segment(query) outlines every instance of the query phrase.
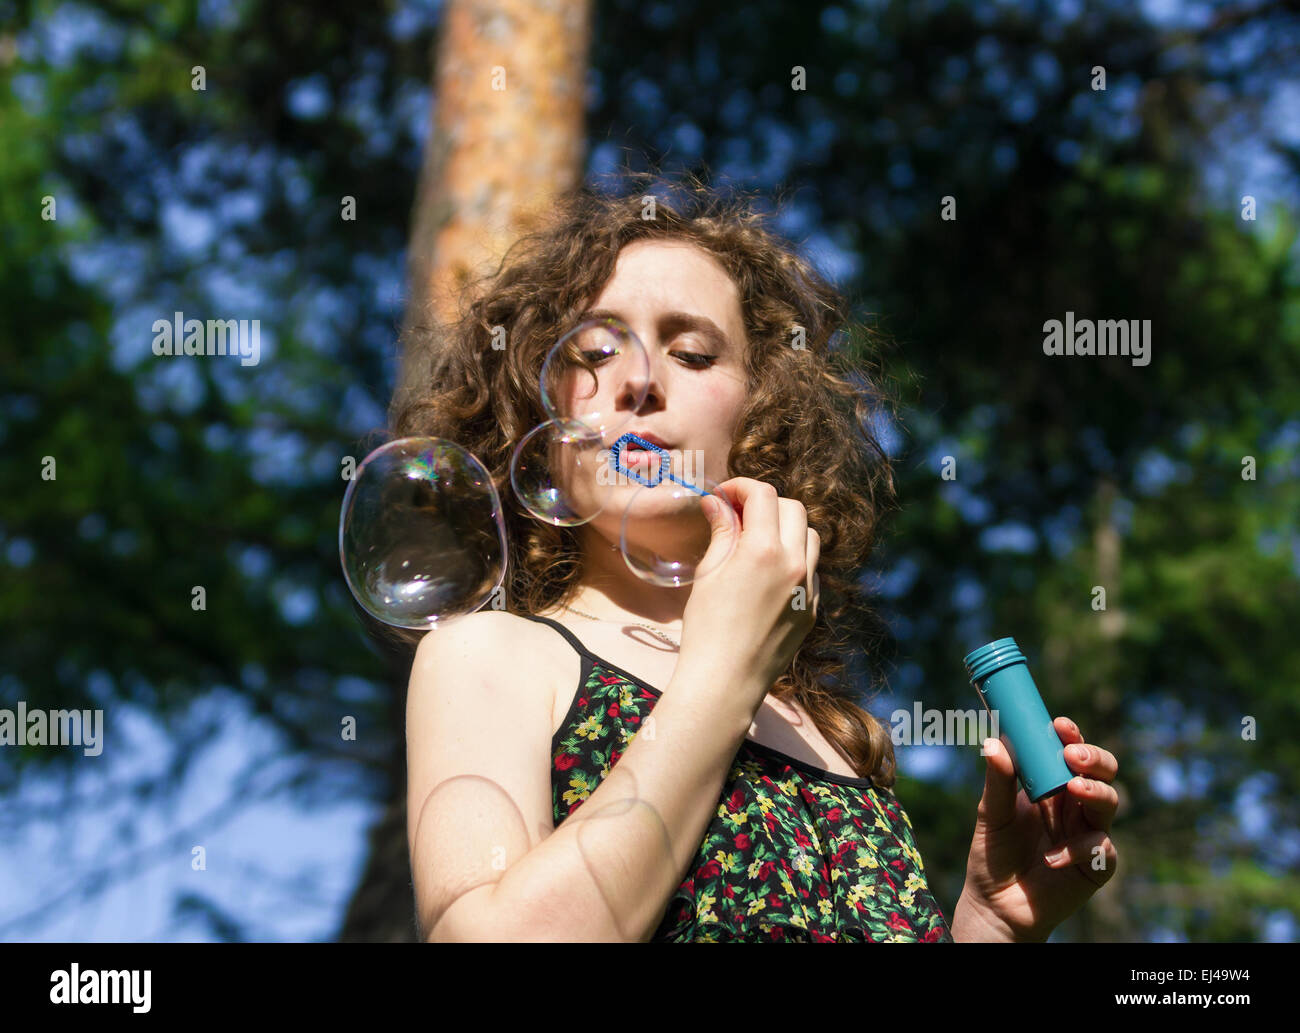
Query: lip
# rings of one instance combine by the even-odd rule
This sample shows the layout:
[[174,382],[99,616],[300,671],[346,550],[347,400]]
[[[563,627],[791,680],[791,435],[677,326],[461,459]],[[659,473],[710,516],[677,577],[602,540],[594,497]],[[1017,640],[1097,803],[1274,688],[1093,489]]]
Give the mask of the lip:
[[[670,451],[673,447],[657,435],[653,433],[633,430],[628,432],[666,451]],[[638,448],[635,443],[629,442],[629,446],[627,450],[631,451]]]

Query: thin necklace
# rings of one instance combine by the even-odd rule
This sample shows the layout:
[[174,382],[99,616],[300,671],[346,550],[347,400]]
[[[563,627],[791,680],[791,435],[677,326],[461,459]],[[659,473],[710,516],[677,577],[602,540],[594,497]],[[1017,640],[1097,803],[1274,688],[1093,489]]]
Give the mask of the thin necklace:
[[[646,623],[637,621],[629,621],[625,619],[618,619],[622,623],[631,623],[643,628],[661,640],[675,647],[680,648],[680,643],[663,632]],[[600,618],[565,604],[564,608],[580,616],[600,622],[611,622],[615,619]]]

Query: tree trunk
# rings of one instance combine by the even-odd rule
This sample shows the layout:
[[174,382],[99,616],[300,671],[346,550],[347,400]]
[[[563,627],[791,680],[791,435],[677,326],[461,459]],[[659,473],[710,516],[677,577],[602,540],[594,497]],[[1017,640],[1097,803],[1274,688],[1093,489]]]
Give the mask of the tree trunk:
[[[591,16],[589,0],[447,0],[433,63],[434,114],[414,206],[408,260],[409,292],[403,331],[455,319],[463,287],[494,271],[513,240],[535,228],[556,194],[580,184],[584,157],[584,105]],[[339,941],[410,942],[416,940],[415,912],[406,828],[405,693],[410,657],[395,677],[390,715],[394,752],[383,810],[369,837],[369,857],[338,934]],[[439,335],[405,341],[394,404],[420,388]]]
[[[584,104],[591,17],[589,0],[448,0],[434,62],[434,115],[417,191],[408,256],[409,291],[404,329],[454,320],[463,287],[495,269],[513,240],[535,228],[556,195],[580,184],[584,157]],[[418,389],[437,335],[422,348],[406,344],[397,395]]]

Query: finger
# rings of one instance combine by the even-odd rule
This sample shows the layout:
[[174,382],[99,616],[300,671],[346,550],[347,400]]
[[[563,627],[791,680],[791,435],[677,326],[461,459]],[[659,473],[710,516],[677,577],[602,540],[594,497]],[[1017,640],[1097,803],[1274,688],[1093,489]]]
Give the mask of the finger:
[[1067,783],[1067,791],[1071,799],[1077,803],[1084,819],[1092,829],[1109,830],[1118,807],[1119,797],[1115,788],[1107,783],[1077,776]]
[[1015,816],[1018,787],[1014,765],[1007,751],[998,739],[990,738],[983,741],[986,766],[986,780],[983,794],[977,810],[977,821],[981,822],[991,831],[1008,824]]
[[1102,885],[1112,877],[1117,867],[1118,853],[1107,831],[1096,830],[1074,838],[1062,847],[1047,852],[1043,859],[1047,866],[1054,869],[1063,869],[1075,864],[1083,874],[1097,885]]
[[1084,737],[1076,724],[1067,717],[1059,716],[1053,719],[1053,725],[1063,743],[1067,745],[1085,742]]
[[719,562],[729,554],[734,545],[734,538],[740,532],[740,520],[730,502],[723,496],[708,493],[700,498],[701,509],[709,523],[711,540],[699,567],[713,569],[715,558]]
[[806,559],[807,535],[808,529],[806,508],[797,500],[782,497],[778,499],[778,517],[780,538],[783,552],[789,556]]
[[1118,769],[1118,763],[1113,754],[1097,746],[1078,743],[1067,746],[1064,751],[1064,758],[1071,771],[1105,782],[1113,781]]
[[751,478],[737,477],[719,484],[719,490],[741,510],[741,540],[775,538],[779,536],[778,494],[772,485]]

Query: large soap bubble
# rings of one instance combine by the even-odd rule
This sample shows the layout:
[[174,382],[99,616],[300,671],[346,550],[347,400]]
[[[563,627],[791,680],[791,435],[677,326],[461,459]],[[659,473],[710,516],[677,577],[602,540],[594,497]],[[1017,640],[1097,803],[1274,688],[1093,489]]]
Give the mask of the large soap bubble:
[[541,397],[549,418],[575,435],[586,430],[604,436],[608,440],[629,422],[644,402],[649,389],[649,359],[641,341],[626,324],[614,317],[584,320],[563,335],[546,357],[540,375]]
[[446,618],[478,610],[503,582],[507,551],[505,527],[498,494],[487,471],[471,454],[452,442],[434,437],[397,438],[368,454],[346,491],[341,511],[339,535],[340,557],[348,587],[364,609],[381,622],[403,628],[430,629]]

